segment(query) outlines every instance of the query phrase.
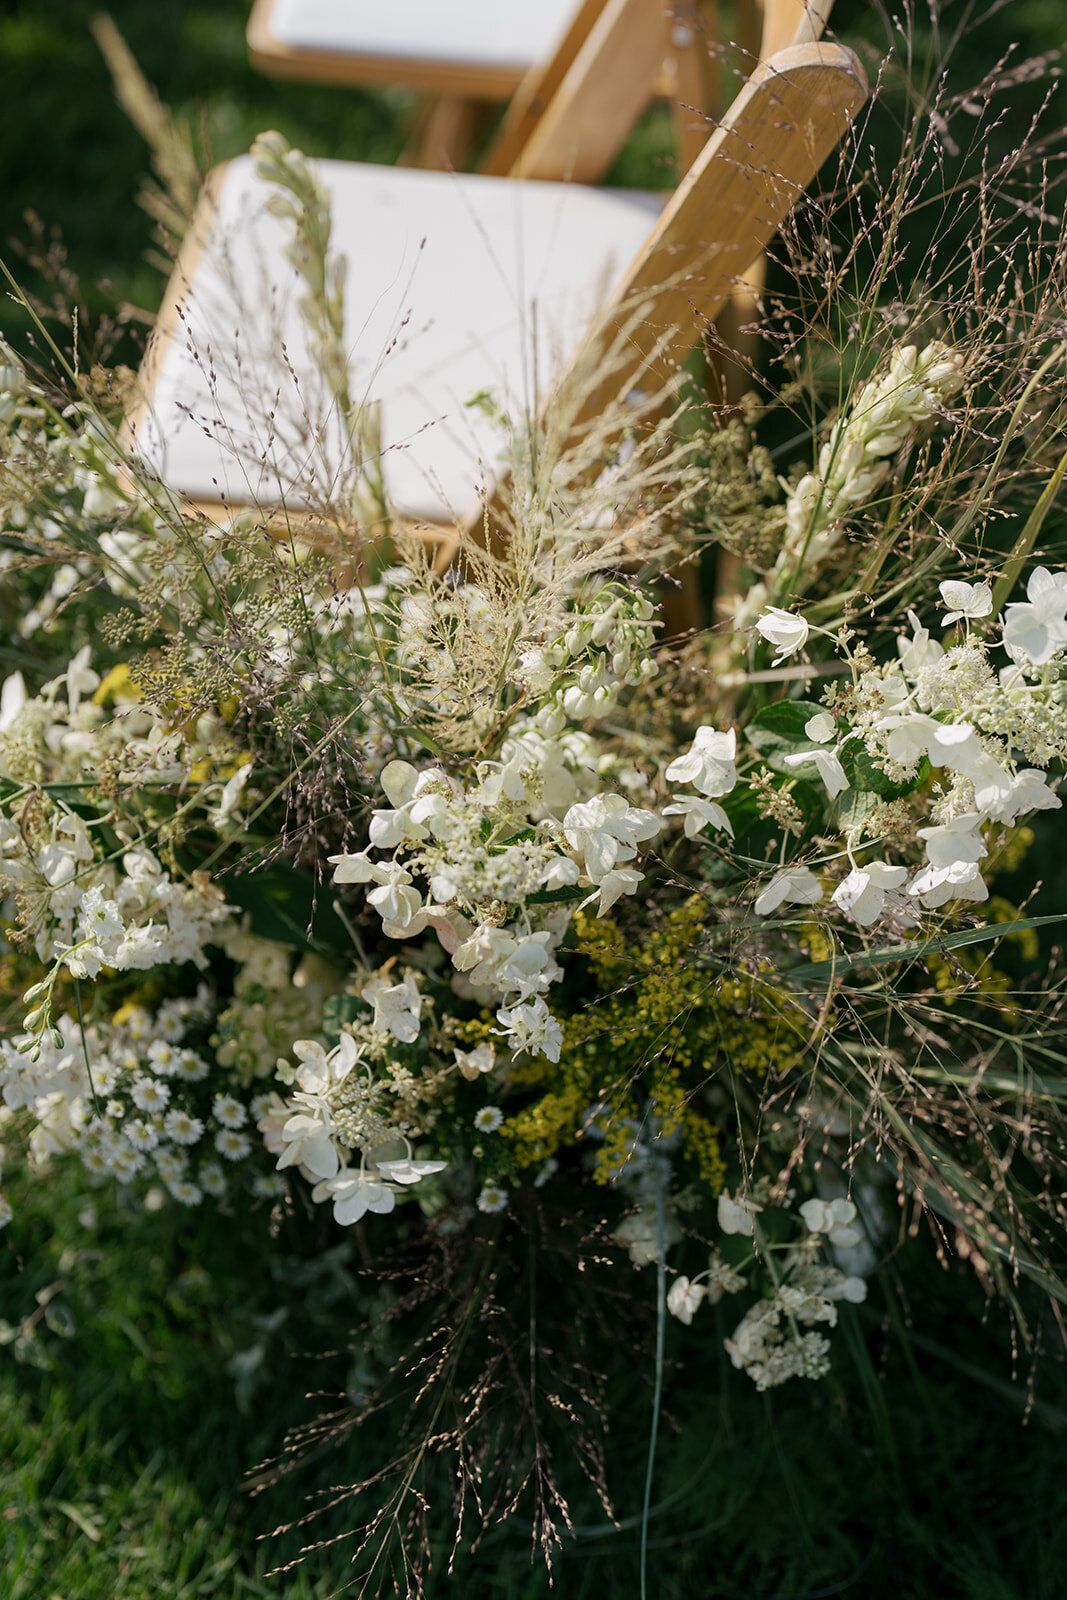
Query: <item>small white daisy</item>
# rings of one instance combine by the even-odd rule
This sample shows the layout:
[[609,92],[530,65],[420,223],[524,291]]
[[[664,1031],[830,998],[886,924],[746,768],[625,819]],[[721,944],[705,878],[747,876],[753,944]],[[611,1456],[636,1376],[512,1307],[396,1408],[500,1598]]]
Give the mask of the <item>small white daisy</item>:
[[476,1114],[473,1120],[474,1126],[478,1131],[487,1133],[494,1132],[500,1127],[504,1119],[502,1111],[497,1107],[490,1104],[481,1108]]
[[182,1002],[165,1002],[157,1012],[155,1020],[156,1029],[161,1039],[173,1045],[179,1042],[184,1032],[185,1026],[184,1018],[187,1013],[187,1005]]
[[142,1040],[149,1036],[152,1026],[152,1020],[148,1012],[143,1007],[133,1007],[125,1017],[125,1026],[131,1037],[136,1040]]
[[131,1096],[138,1109],[149,1112],[160,1111],[166,1107],[170,1099],[170,1090],[166,1085],[148,1077],[138,1077],[132,1087]]
[[178,1070],[180,1057],[178,1052],[172,1044],[162,1039],[157,1039],[148,1048],[148,1058],[154,1070],[160,1075],[166,1077],[173,1076]]
[[258,1174],[253,1177],[251,1187],[253,1194],[261,1198],[274,1198],[282,1196],[287,1192],[287,1185],[283,1174]]
[[171,1195],[182,1204],[193,1207],[203,1199],[203,1192],[198,1185],[188,1180],[182,1179],[168,1185]]
[[226,1178],[221,1168],[215,1163],[204,1164],[199,1170],[198,1175],[199,1182],[204,1191],[217,1199],[226,1193],[227,1185]]
[[188,1082],[200,1081],[207,1076],[211,1069],[208,1062],[191,1050],[181,1050],[177,1064],[177,1076]]
[[232,1129],[225,1128],[216,1133],[214,1142],[216,1150],[228,1160],[235,1161],[240,1159],[247,1155],[251,1147],[251,1141],[247,1135]]
[[168,1112],[164,1120],[164,1129],[168,1137],[178,1144],[184,1146],[194,1145],[204,1132],[204,1125],[201,1119],[193,1116],[184,1109],[175,1107]]
[[144,1158],[135,1150],[129,1146],[125,1146],[114,1151],[111,1155],[109,1163],[110,1171],[122,1185],[131,1182],[144,1165]]
[[233,1096],[225,1095],[220,1095],[215,1097],[212,1108],[213,1114],[217,1121],[227,1128],[234,1129],[240,1128],[247,1121],[247,1108]]
[[130,1144],[137,1150],[146,1151],[154,1149],[158,1143],[159,1137],[156,1128],[146,1121],[139,1119],[134,1119],[126,1124],[122,1130]]
[[168,1184],[178,1181],[183,1177],[186,1165],[186,1157],[179,1151],[169,1148],[164,1148],[157,1151],[154,1158],[157,1171],[162,1179]]
[[476,1202],[478,1210],[490,1214],[501,1212],[508,1206],[508,1193],[499,1185],[490,1183],[484,1186]]

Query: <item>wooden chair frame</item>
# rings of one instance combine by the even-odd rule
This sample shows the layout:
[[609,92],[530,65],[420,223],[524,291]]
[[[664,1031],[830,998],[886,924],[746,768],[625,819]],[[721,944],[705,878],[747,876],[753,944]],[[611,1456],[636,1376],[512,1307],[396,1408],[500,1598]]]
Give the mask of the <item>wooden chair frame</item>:
[[[346,86],[402,85],[431,97],[406,159],[412,165],[460,169],[466,162],[489,101],[512,100],[481,170],[494,174],[599,181],[640,111],[658,94],[674,105],[679,169],[688,170],[709,132],[708,119],[722,108],[708,42],[716,38],[717,0],[581,0],[553,55],[522,73],[497,65],[344,52],[295,49],[272,34],[271,17],[278,0],[255,0],[246,35],[251,59],[260,70],[276,76]],[[785,47],[817,38],[833,0],[740,0],[740,45],[754,64]],[[590,78],[589,61],[599,61],[598,72]],[[621,124],[623,135],[607,132]]]
[[[575,426],[579,431],[620,389],[655,386],[678,365],[719,312],[753,256],[763,248],[844,133],[866,96],[866,83],[857,59],[842,46],[810,44],[787,49],[756,69],[665,208],[641,251],[619,281],[573,359],[572,370],[597,368],[626,327],[627,370],[614,369],[604,385],[588,389]],[[213,200],[209,184],[198,221],[181,253],[159,317],[159,332],[142,369],[143,404],[127,426],[127,441],[132,443],[138,419],[149,407],[167,341],[177,336],[181,304],[193,278],[197,254],[209,228]],[[631,317],[637,304],[647,308],[637,323]]]

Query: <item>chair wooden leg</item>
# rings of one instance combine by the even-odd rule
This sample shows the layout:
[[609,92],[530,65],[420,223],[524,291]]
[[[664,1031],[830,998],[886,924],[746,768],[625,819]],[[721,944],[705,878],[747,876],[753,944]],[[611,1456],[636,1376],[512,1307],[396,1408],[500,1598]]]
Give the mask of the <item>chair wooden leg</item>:
[[[745,272],[716,322],[717,337],[714,346],[706,346],[708,387],[712,400],[728,412],[752,386],[751,373],[758,360],[759,335],[755,327],[759,312],[759,302],[766,280],[766,257],[761,255]],[[720,623],[732,616],[733,602],[741,588],[742,565],[736,556],[721,548],[717,552],[715,587],[712,609],[713,622]]]
[[657,90],[670,101],[679,174],[687,172],[704,146],[723,107],[716,43],[719,37],[718,0],[673,0],[670,40],[671,52],[664,64]]
[[440,95],[429,99],[422,107],[400,161],[401,165],[431,170],[466,170],[484,122],[487,109],[483,102],[458,96]]

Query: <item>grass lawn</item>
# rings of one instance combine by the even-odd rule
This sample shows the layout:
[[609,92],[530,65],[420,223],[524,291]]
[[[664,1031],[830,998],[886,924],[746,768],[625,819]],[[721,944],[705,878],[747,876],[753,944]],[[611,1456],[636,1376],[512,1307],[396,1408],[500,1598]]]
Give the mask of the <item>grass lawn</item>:
[[[256,1540],[299,1512],[309,1491],[362,1475],[389,1444],[379,1428],[254,1499],[240,1485],[247,1471],[278,1449],[285,1425],[317,1414],[305,1392],[360,1388],[367,1353],[344,1349],[366,1289],[355,1277],[351,1238],[320,1259],[296,1251],[298,1233],[269,1245],[266,1218],[116,1211],[88,1192],[60,1169],[50,1185],[10,1186],[17,1213],[0,1246],[0,1595],[5,1600],[214,1600],[282,1594],[292,1600],[322,1600],[351,1574],[344,1547],[320,1553],[281,1580],[263,1574],[296,1552],[293,1539]],[[984,1322],[980,1291],[941,1272],[921,1247],[906,1274],[916,1311],[906,1328],[898,1304],[876,1301],[836,1339],[834,1375],[817,1386],[796,1383],[762,1398],[728,1367],[713,1325],[669,1328],[665,1414],[652,1519],[654,1594],[663,1597],[782,1597],[850,1594],[882,1600],[1060,1600],[1067,1563],[1067,1483],[1060,1467],[1067,1420],[1067,1383],[1061,1365],[1040,1364],[1035,1394],[1027,1396],[1025,1362],[1014,1384],[1004,1317],[995,1309]],[[607,1473],[622,1527],[614,1530],[559,1457],[579,1531],[557,1562],[558,1594],[627,1600],[636,1593],[637,1533],[647,1438],[652,1360],[631,1361],[625,1348],[607,1353],[616,1420]],[[543,1572],[529,1564],[529,1530],[518,1515],[429,1593],[529,1600],[550,1594]],[[349,1526],[342,1513],[313,1530],[317,1536]]]

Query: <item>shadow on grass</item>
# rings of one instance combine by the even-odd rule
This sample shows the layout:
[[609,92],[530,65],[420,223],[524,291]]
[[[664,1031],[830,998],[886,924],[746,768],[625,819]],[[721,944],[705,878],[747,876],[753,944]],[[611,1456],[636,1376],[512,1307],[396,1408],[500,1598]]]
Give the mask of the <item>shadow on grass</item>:
[[[370,1367],[357,1333],[366,1287],[354,1276],[352,1238],[310,1255],[324,1240],[269,1239],[266,1213],[245,1220],[208,1213],[118,1212],[87,1194],[59,1169],[20,1195],[0,1256],[4,1348],[0,1352],[0,1592],[6,1600],[184,1600],[279,1595],[289,1600],[323,1600],[352,1577],[346,1545],[319,1552],[279,1580],[264,1575],[298,1551],[293,1537],[257,1542],[278,1524],[300,1514],[311,1491],[365,1476],[389,1457],[388,1419],[355,1433],[343,1455],[328,1455],[253,1499],[241,1487],[245,1473],[279,1448],[286,1426],[310,1418],[340,1391],[365,1388]],[[1044,1359],[1030,1405],[1025,1382],[1014,1382],[1002,1311],[984,1311],[975,1286],[935,1267],[917,1240],[905,1275],[915,1299],[908,1329],[895,1302],[854,1315],[837,1334],[833,1376],[759,1396],[721,1355],[722,1326],[670,1327],[666,1404],[650,1530],[652,1595],[700,1600],[796,1600],[841,1594],[884,1600],[1060,1600],[1067,1563],[1067,1484],[1060,1466],[1067,1429],[1067,1387],[1060,1364]],[[556,1594],[626,1600],[637,1594],[637,1556],[652,1367],[642,1340],[604,1349],[613,1417],[607,1469],[621,1527],[612,1529],[581,1482],[563,1481],[578,1525],[556,1560]],[[428,1594],[528,1600],[551,1593],[542,1569],[530,1562],[529,1524],[518,1513],[446,1573],[452,1497],[441,1469],[432,1520],[442,1540]],[[314,1541],[351,1525],[350,1505],[307,1530]],[[386,1357],[402,1355],[399,1326]],[[634,1287],[654,1292],[647,1272]]]

